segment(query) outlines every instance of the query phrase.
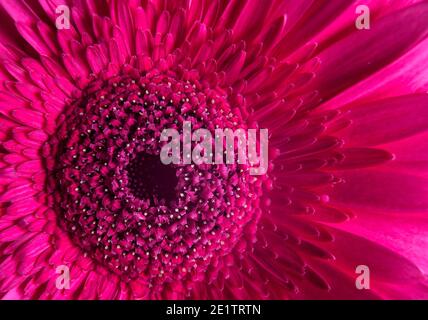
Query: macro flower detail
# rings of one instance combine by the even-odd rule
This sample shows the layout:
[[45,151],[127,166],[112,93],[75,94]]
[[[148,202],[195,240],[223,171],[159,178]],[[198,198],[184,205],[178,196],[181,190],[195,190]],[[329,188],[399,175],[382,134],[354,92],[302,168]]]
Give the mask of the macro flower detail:
[[[218,166],[202,165],[164,167],[159,158],[161,128],[179,128],[182,124],[176,119],[185,118],[196,126],[213,127],[225,126],[231,128],[244,120],[238,115],[234,115],[226,101],[214,92],[195,92],[199,85],[193,84],[188,80],[182,83],[168,77],[151,72],[136,80],[122,76],[111,78],[104,85],[99,82],[90,85],[91,94],[87,95],[68,111],[72,113],[60,117],[61,124],[58,133],[53,135],[54,139],[45,146],[44,152],[48,158],[56,147],[57,160],[53,162],[51,191],[57,199],[58,212],[62,212],[65,228],[81,247],[95,259],[126,279],[144,278],[153,286],[167,278],[178,280],[197,277],[199,273],[206,273],[214,257],[226,255],[238,241],[243,231],[256,222],[261,186],[257,179],[250,176],[244,166]],[[138,70],[128,70],[125,74],[138,74]]]
[[[428,299],[428,215],[428,73],[428,1],[338,1],[238,0],[197,1],[87,0],[0,0],[0,266],[0,299]],[[175,129],[182,134],[185,121],[195,129],[267,129],[269,133],[269,160],[267,174],[251,176],[248,164],[163,164],[160,158],[163,129]],[[355,7],[365,3],[372,13],[369,30],[355,29]],[[370,289],[358,289],[356,267],[363,265],[370,269]],[[67,266],[70,271],[70,288],[56,288],[57,266]],[[57,7],[67,5],[71,14],[65,28],[57,28]]]

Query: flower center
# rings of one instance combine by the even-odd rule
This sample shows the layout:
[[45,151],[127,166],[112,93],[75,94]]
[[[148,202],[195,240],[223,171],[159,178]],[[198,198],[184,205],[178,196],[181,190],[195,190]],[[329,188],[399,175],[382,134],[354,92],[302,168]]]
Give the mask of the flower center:
[[141,278],[154,285],[168,281],[189,279],[202,276],[209,270],[215,269],[211,263],[230,252],[246,232],[254,233],[259,214],[259,207],[262,185],[258,177],[250,176],[247,165],[207,165],[161,164],[160,153],[163,143],[160,139],[162,129],[171,128],[183,133],[183,121],[191,121],[193,128],[205,128],[213,132],[217,128],[247,128],[240,112],[231,108],[222,90],[207,88],[197,81],[186,80],[176,74],[167,75],[156,72],[143,74],[134,73],[92,83],[82,97],[58,120],[62,122],[50,143],[56,156],[51,183],[63,227],[68,231],[72,240],[96,261],[127,280]]
[[129,183],[129,187],[134,196],[140,199],[151,199],[152,203],[154,204],[165,201],[167,204],[174,199],[176,195],[175,189],[178,182],[176,175],[177,170],[173,167],[164,165],[160,160],[159,156],[149,155],[150,154],[139,153],[130,163],[127,167]]

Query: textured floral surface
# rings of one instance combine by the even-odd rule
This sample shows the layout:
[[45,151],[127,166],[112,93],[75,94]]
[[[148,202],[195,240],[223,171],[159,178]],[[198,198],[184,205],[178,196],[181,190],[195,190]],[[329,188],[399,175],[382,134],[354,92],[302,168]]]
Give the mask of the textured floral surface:
[[[0,0],[0,298],[13,299],[428,299],[428,94],[428,2],[409,0],[333,1],[289,0],[147,1],[139,0]],[[249,176],[244,166],[173,166],[167,169],[157,163],[161,128],[180,127],[185,119],[196,127],[219,128],[269,128],[269,168],[266,176]],[[355,8],[362,3],[371,9],[371,30],[355,29]],[[71,8],[71,29],[56,30],[56,7],[65,3]],[[357,290],[355,267],[366,264],[371,270],[371,290]],[[63,265],[70,267],[71,289],[56,289],[57,267]]]

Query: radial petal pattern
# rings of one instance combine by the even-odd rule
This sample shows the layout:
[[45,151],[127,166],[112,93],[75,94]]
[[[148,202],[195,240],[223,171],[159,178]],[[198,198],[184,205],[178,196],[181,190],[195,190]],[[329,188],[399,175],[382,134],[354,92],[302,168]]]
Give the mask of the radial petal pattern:
[[[428,1],[411,0],[326,1],[296,0],[195,0],[160,1],[154,0],[0,0],[0,299],[419,299],[428,298],[428,94]],[[159,162],[161,129],[174,128],[182,132],[186,121],[196,129],[269,129],[269,168],[265,175],[251,176],[246,165],[163,165]],[[355,26],[357,6],[366,5],[370,10],[370,30],[358,30]],[[370,290],[356,288],[357,265],[370,268]],[[71,287],[57,288],[58,266],[68,267]],[[59,6],[69,8],[69,28],[57,29]]]

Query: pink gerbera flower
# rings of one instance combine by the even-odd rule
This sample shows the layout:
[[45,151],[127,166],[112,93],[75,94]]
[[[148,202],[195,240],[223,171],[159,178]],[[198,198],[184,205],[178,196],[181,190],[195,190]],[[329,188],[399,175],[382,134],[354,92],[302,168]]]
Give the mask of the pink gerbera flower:
[[[143,0],[0,0],[0,179],[0,299],[232,299],[427,298],[428,242],[428,2],[412,0],[330,1],[285,0],[151,1]],[[190,121],[195,128],[267,128],[269,132],[269,169],[266,175],[253,176],[242,165],[163,165],[159,160],[162,128],[183,129],[183,121]],[[355,28],[356,7],[367,4],[371,17],[369,30]],[[57,29],[58,6],[66,4],[70,11],[69,28]],[[356,286],[359,265],[370,270],[370,289]],[[71,285],[57,288],[58,266],[69,268]]]

